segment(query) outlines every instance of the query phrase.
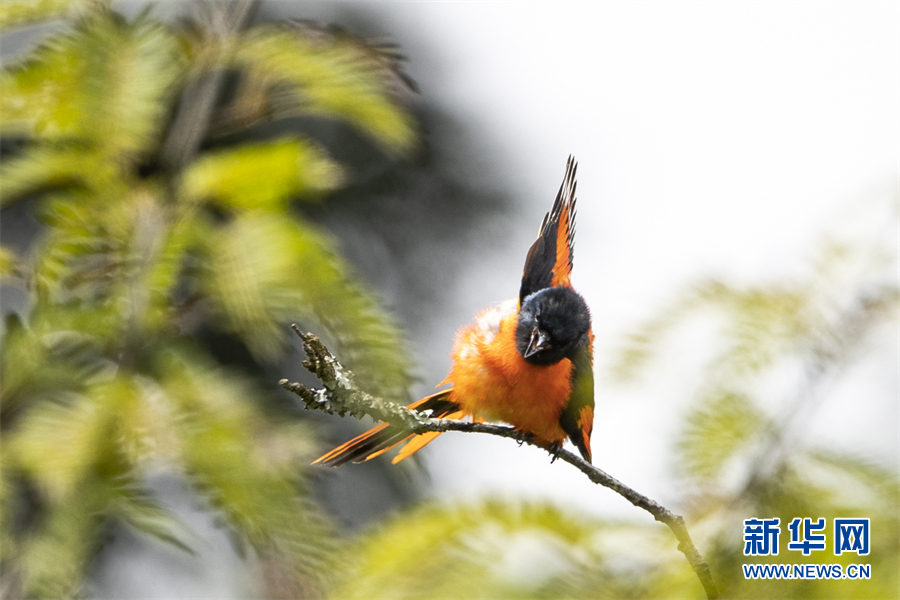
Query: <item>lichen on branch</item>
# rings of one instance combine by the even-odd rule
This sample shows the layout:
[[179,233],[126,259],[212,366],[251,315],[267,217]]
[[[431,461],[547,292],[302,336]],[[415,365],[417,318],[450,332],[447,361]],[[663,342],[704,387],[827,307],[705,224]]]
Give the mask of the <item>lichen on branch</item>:
[[303,362],[303,366],[318,378],[325,387],[317,389],[311,389],[301,384],[283,379],[279,382],[283,387],[299,396],[308,408],[342,416],[349,414],[359,419],[368,416],[408,430],[412,433],[420,433],[426,431],[431,421],[426,414],[413,411],[403,406],[371,395],[359,389],[354,385],[352,372],[344,367],[331,353],[318,337],[310,333],[304,333],[295,325],[291,326],[302,340],[307,359]]

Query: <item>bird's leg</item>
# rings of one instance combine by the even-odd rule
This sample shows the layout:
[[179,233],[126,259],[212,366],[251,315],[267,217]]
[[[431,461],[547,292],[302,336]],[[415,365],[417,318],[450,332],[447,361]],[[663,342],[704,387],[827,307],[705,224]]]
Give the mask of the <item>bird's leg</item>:
[[563,449],[563,442],[553,442],[548,446],[548,451],[551,456],[551,464],[553,464],[559,457]]
[[529,432],[519,429],[515,429],[516,434],[514,438],[517,442],[520,448],[524,443],[529,442],[533,440],[533,435]]

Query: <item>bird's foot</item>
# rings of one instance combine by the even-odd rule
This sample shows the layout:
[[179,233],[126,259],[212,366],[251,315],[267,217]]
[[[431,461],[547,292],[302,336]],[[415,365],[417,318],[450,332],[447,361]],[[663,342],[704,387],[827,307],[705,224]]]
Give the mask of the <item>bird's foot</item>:
[[549,445],[548,451],[551,457],[551,464],[553,464],[559,457],[563,449],[563,444],[560,442],[554,442]]
[[532,441],[533,437],[531,433],[522,430],[517,429],[514,438],[520,448],[524,443]]

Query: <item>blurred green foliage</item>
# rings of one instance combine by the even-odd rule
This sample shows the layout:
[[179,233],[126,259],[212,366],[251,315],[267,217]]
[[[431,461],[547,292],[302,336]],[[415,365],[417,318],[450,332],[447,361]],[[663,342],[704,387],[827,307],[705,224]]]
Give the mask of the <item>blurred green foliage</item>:
[[[836,382],[877,347],[878,334],[896,332],[900,290],[896,281],[897,253],[888,241],[875,230],[867,240],[843,241],[833,238],[823,243],[806,278],[767,286],[740,287],[710,280],[697,285],[628,339],[616,369],[620,376],[632,376],[653,359],[653,342],[693,315],[719,316],[719,351],[712,356],[677,443],[674,463],[687,484],[688,519],[726,598],[895,598],[900,590],[900,572],[895,568],[900,556],[900,484],[896,463],[884,462],[831,446],[842,432],[836,429],[828,440],[807,433]],[[840,564],[863,563],[872,565],[871,580],[744,580],[741,563]],[[747,518],[781,518],[781,551],[778,556],[754,557],[743,556],[742,521]],[[836,518],[871,518],[872,549],[868,556],[834,555],[832,522]],[[789,524],[796,516],[827,519],[827,548],[808,557],[787,549]]]
[[51,18],[64,16],[68,14],[75,14],[82,9],[93,0],[7,0],[3,9],[0,13],[0,31],[6,30],[31,24],[44,22]]
[[346,121],[396,157],[413,149],[415,124],[398,96],[396,57],[347,34],[299,24],[241,27],[234,14],[239,4],[196,4],[194,18],[171,24],[154,19],[150,10],[129,22],[103,2],[29,2],[0,3],[0,26],[6,28],[60,18],[64,21],[32,51],[0,72],[0,136],[19,145],[4,158],[0,178],[3,208],[21,201],[43,226],[29,247],[0,249],[0,274],[28,296],[25,316],[7,315],[0,363],[2,426],[2,585],[3,597],[55,598],[76,596],[111,524],[120,524],[190,550],[190,534],[146,487],[147,476],[161,471],[183,474],[223,517],[239,545],[249,544],[284,594],[320,596],[334,544],[329,523],[309,498],[304,471],[315,448],[313,431],[300,420],[279,418],[264,407],[271,392],[251,376],[253,365],[235,371],[197,340],[199,334],[228,337],[245,347],[258,371],[282,356],[288,345],[286,324],[295,319],[324,331],[368,390],[403,401],[410,379],[402,337],[385,313],[336,252],[332,240],[297,211],[294,202],[316,202],[346,180],[346,173],[317,142],[282,126],[277,137],[254,134],[254,126],[302,115]]
[[[627,524],[608,523],[549,505],[493,501],[457,505],[435,504],[422,506],[380,527],[353,547],[342,585],[334,595],[340,598],[611,598],[676,597],[702,594],[702,587],[680,552],[659,552],[672,537],[667,528],[635,528]],[[648,562],[662,557],[670,562],[649,566]],[[654,577],[632,577],[639,570]]]

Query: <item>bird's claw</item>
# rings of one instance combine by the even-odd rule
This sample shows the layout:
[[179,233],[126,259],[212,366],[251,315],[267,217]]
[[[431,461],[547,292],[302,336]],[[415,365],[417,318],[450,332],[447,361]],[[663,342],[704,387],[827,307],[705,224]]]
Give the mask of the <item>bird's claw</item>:
[[564,446],[561,444],[563,443],[555,442],[549,446],[548,451],[551,457],[551,465],[559,458]]
[[516,434],[514,438],[520,448],[524,443],[531,441],[532,437],[531,434],[525,431],[516,429]]

